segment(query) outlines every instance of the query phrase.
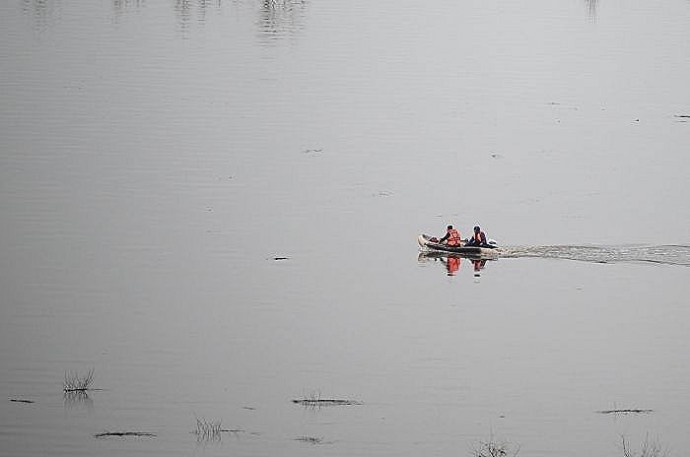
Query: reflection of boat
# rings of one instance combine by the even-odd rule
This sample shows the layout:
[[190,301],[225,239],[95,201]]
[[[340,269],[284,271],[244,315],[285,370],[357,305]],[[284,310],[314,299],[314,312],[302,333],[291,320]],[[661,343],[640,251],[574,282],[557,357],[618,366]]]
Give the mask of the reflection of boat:
[[487,262],[488,261],[497,260],[496,256],[489,258],[474,254],[467,254],[438,251],[421,251],[418,256],[418,262],[440,261],[445,267],[449,276],[453,276],[460,270],[462,259],[466,259],[472,262],[475,277],[480,277],[480,270],[483,270]]
[[455,253],[432,251],[428,251],[424,252],[420,252],[418,258],[418,262],[427,262],[431,260],[436,261],[440,261],[446,268],[448,276],[453,276],[460,270],[461,264],[463,258],[467,258],[470,256]]
[[432,253],[434,252],[439,253],[441,257],[446,257],[449,253],[458,254],[465,257],[472,258],[497,258],[500,251],[500,248],[494,244],[485,246],[450,246],[440,243],[434,241],[436,239],[424,234],[418,235],[418,243],[420,247]]

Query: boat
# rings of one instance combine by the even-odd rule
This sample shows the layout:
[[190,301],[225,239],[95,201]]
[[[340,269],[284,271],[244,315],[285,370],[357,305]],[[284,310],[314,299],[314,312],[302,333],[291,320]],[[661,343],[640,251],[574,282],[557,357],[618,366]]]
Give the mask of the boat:
[[[418,243],[423,250],[442,253],[454,253],[469,257],[488,258],[495,258],[499,256],[500,249],[494,240],[490,240],[488,244],[481,246],[466,246],[463,244],[456,246],[450,246],[446,244],[437,242],[437,239],[425,234],[420,234],[418,237]],[[467,240],[463,240],[463,243],[467,242]]]

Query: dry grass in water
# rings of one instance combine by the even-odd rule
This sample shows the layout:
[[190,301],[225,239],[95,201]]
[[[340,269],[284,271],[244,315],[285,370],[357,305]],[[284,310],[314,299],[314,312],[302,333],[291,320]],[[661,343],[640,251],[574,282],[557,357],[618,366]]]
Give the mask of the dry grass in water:
[[293,403],[308,407],[331,406],[340,406],[361,405],[362,403],[354,400],[344,399],[322,398],[320,392],[315,392],[301,399],[293,399],[292,401]]
[[606,410],[598,411],[598,413],[603,414],[648,414],[653,412],[653,410],[649,409],[614,409],[612,410]]
[[197,436],[198,440],[208,441],[213,440],[219,440],[221,436],[222,428],[222,420],[210,421],[203,418],[196,418],[196,428],[194,432]]
[[618,408],[615,402],[612,409],[604,410],[597,411],[597,413],[602,414],[648,414],[653,412],[653,409],[625,408]]
[[658,439],[650,440],[647,435],[642,443],[641,443],[639,452],[632,450],[629,441],[623,436],[621,436],[623,453],[624,457],[668,457],[669,453],[668,450],[662,447]]
[[91,389],[94,378],[94,370],[92,367],[84,376],[74,371],[66,371],[63,385],[63,389],[65,393],[76,392],[86,392]]
[[234,429],[230,429],[222,428],[222,420],[212,421],[201,418],[196,418],[196,429],[192,432],[196,435],[199,442],[206,441],[220,441],[222,433],[227,433],[238,434],[244,432],[244,430],[238,428]]
[[510,456],[514,457],[518,455],[519,450],[519,446],[513,451],[507,441],[496,441],[492,433],[487,441],[480,440],[477,446],[471,449],[471,457],[506,457]]
[[88,391],[84,390],[77,390],[75,391],[65,391],[63,394],[65,407],[71,408],[74,407],[84,405],[88,407],[92,407],[93,402],[89,396]]

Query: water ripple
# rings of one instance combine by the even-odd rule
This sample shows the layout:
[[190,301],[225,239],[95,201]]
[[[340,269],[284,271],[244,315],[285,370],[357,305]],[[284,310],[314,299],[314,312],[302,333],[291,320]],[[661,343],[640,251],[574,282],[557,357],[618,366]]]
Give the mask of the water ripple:
[[639,263],[649,263],[690,267],[690,246],[684,245],[645,245],[597,246],[589,245],[585,246],[569,245],[552,245],[548,246],[521,246],[504,248],[500,257],[514,258],[527,257],[554,258],[599,263],[618,263],[622,262]]

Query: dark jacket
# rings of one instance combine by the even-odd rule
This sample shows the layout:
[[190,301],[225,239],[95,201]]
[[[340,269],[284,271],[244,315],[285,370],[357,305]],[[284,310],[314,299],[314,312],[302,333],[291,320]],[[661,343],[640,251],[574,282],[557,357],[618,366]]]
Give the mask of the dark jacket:
[[474,232],[474,234],[470,240],[469,239],[465,246],[484,246],[488,244],[487,241],[485,233],[481,230],[478,234]]

